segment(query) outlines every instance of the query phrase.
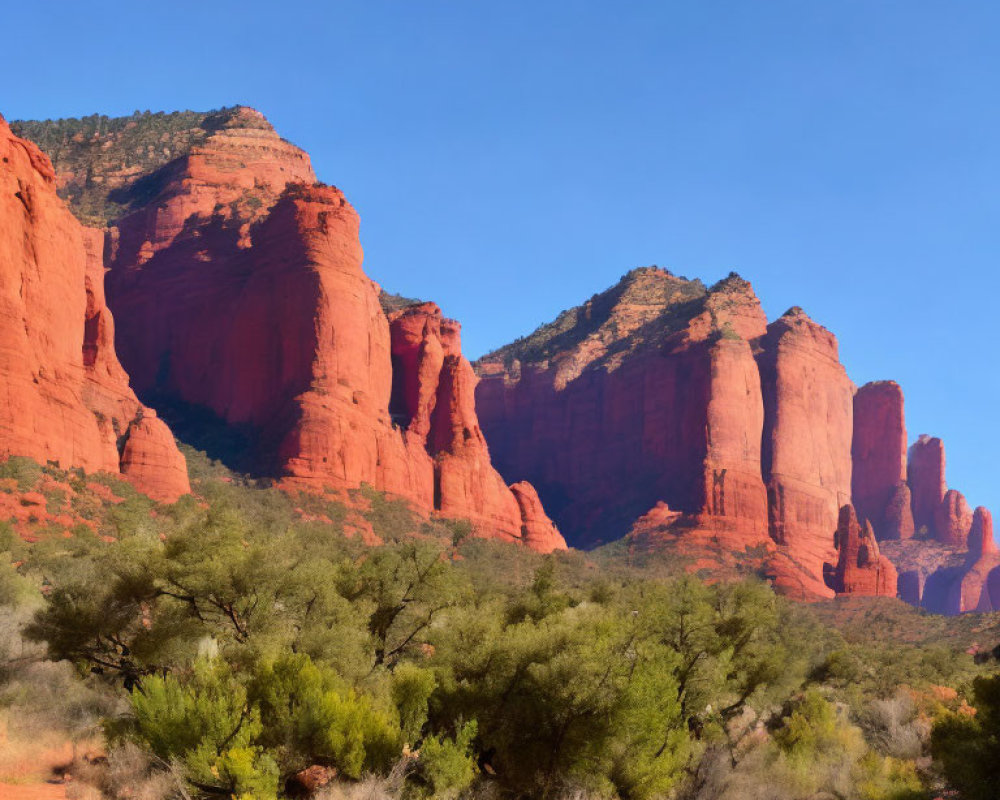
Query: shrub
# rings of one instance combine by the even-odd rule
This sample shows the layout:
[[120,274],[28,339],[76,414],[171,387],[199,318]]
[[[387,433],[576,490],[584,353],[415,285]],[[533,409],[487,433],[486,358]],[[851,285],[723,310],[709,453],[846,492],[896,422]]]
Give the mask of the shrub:
[[263,800],[276,797],[278,785],[278,768],[271,757],[254,744],[262,729],[259,709],[248,704],[246,690],[234,677],[226,666],[216,661],[202,660],[197,663],[188,681],[184,682],[173,676],[151,677],[145,681],[142,692],[133,692],[131,699],[134,716],[133,730],[126,732],[145,745],[164,762],[178,761],[183,766],[186,778],[193,784],[213,791],[228,792],[239,798],[245,797]]
[[0,479],[12,479],[16,481],[20,492],[32,491],[36,486],[43,473],[42,467],[37,463],[29,458],[18,456],[11,456],[4,461],[0,462]]
[[460,727],[453,738],[429,737],[423,742],[420,752],[420,771],[429,784],[435,798],[442,800],[451,800],[471,785],[476,775],[476,766],[472,747],[477,731],[476,721],[470,721]]

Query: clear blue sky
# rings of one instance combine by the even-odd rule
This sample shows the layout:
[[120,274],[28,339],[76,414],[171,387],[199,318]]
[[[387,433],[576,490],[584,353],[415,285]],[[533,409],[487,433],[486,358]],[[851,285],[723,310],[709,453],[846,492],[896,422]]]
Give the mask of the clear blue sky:
[[12,119],[249,104],[264,112],[283,135],[311,152],[319,178],[342,188],[360,212],[368,273],[390,290],[434,300],[464,323],[466,351],[473,357],[515,338],[607,286],[633,266],[655,264],[710,283],[734,269],[752,281],[771,318],[798,304],[839,336],[843,360],[856,383],[892,377],[905,387],[911,439],[923,431],[945,438],[950,485],[1000,512],[997,342],[1000,238],[1000,3],[849,0],[612,3],[521,1],[193,2],[19,2],[4,7],[4,80],[0,111]]

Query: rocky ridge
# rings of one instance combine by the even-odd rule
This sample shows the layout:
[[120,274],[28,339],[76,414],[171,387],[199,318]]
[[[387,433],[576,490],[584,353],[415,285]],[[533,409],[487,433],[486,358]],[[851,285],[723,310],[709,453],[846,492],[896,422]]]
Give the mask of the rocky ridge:
[[[954,586],[973,586],[984,567],[966,563],[974,515],[959,492],[947,489],[941,440],[923,436],[907,451],[903,394],[896,382],[882,381],[856,388],[840,363],[836,337],[796,307],[768,325],[751,285],[734,274],[710,288],[657,268],[640,268],[625,275],[620,283],[525,337],[478,360],[480,417],[500,472],[529,478],[571,544],[590,546],[625,536],[641,547],[669,547],[690,560],[692,569],[712,573],[735,553],[744,572],[749,566],[789,594],[808,599],[843,594],[898,594],[907,601],[953,614],[969,606]],[[977,531],[989,513],[981,509]]]
[[[140,396],[153,399],[181,429],[197,430],[213,453],[257,475],[278,479],[287,489],[349,490],[366,485],[405,499],[424,512],[471,520],[478,534],[525,542],[545,552],[566,545],[531,490],[509,488],[492,466],[475,408],[476,375],[461,353],[460,328],[433,306],[387,295],[363,273],[358,216],[339,190],[317,182],[306,153],[279,137],[262,115],[246,107],[210,114],[170,148],[171,160],[150,159],[135,169],[103,157],[102,134],[61,140],[55,159],[70,203],[76,202],[82,164],[86,166],[85,196],[97,206],[104,186],[105,209],[124,195],[134,200],[106,229],[104,246],[109,302],[117,312],[120,356]],[[141,120],[119,136],[146,139]],[[113,152],[121,141],[103,136]]]
[[[551,517],[576,545],[591,546],[626,535],[636,546],[675,547],[699,570],[729,567],[764,575],[790,595],[812,599],[840,593],[898,594],[918,606],[953,612],[992,605],[991,519],[946,485],[943,443],[923,436],[908,451],[902,390],[890,380],[856,388],[841,365],[835,336],[795,307],[769,324],[749,283],[734,274],[711,288],[653,267],[633,270],[617,285],[471,366],[461,353],[460,328],[435,305],[386,294],[363,273],[357,215],[339,190],[316,182],[307,154],[280,137],[258,111],[238,107],[206,114],[140,115],[127,119],[22,123],[56,158],[49,180],[82,219],[108,225],[103,233],[81,229],[89,266],[81,361],[85,370],[126,373],[108,355],[116,334],[103,297],[103,269],[108,268],[108,301],[118,319],[118,352],[140,397],[160,407],[171,422],[205,435],[206,448],[292,490],[348,491],[370,484],[426,512],[471,520],[477,531],[549,550],[566,546]],[[179,471],[162,469],[173,444],[165,425],[147,410],[118,421],[117,468],[148,484],[176,485]]]

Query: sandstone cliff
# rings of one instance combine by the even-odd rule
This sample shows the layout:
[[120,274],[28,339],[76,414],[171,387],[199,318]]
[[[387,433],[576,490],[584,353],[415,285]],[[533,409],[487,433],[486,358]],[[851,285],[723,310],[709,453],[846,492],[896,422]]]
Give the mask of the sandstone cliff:
[[[892,558],[907,566],[897,585],[910,602],[953,611],[948,588],[960,577],[972,515],[962,496],[945,485],[943,444],[922,436],[908,453],[902,389],[890,380],[855,388],[839,360],[836,337],[795,307],[768,326],[750,285],[734,275],[710,289],[653,267],[630,272],[619,284],[477,363],[480,417],[501,473],[528,477],[572,544],[589,546],[628,534],[633,547],[666,549],[707,574],[754,570],[794,597],[815,598],[839,593],[896,594],[897,580]],[[890,543],[891,559],[879,546]]]
[[[67,196],[89,198],[89,207],[113,210],[115,198],[129,200],[107,230],[108,296],[118,321],[120,355],[141,397],[154,399],[197,444],[255,474],[283,479],[285,486],[348,489],[366,484],[407,500],[424,511],[471,520],[479,534],[526,542],[543,551],[566,546],[538,502],[522,502],[493,468],[475,413],[475,375],[461,352],[459,328],[432,304],[390,303],[392,325],[383,307],[384,293],[363,273],[358,216],[339,190],[317,183],[306,153],[282,139],[256,110],[238,107],[192,120],[193,130],[171,135],[168,160],[152,156],[137,165],[106,154],[140,132],[126,127],[111,139],[98,133],[79,142],[59,140]],[[101,203],[96,187],[80,183],[81,163],[107,176],[107,202]],[[144,460],[130,453],[129,464]]]
[[[109,223],[105,235],[80,229],[86,286],[80,367],[107,385],[128,383],[114,353],[114,328],[104,300],[101,255],[109,268],[108,297],[119,323],[118,351],[141,397],[150,399],[201,446],[251,472],[281,478],[288,486],[345,489],[367,484],[410,501],[418,509],[471,520],[479,532],[549,550],[566,545],[542,504],[576,545],[592,546],[628,535],[635,545],[675,547],[701,569],[754,570],[794,597],[815,598],[840,593],[891,593],[886,558],[899,566],[898,592],[916,605],[952,612],[986,604],[992,574],[986,509],[973,513],[962,494],[946,485],[943,443],[922,435],[908,452],[902,388],[889,380],[855,388],[840,363],[836,337],[796,307],[768,325],[751,285],[734,274],[710,288],[652,267],[631,271],[619,284],[471,366],[461,353],[460,328],[433,304],[387,295],[363,273],[357,215],[338,190],[317,183],[306,154],[279,136],[253,109],[234,108],[208,114],[142,115],[127,119],[24,124],[56,157],[56,176],[48,166],[48,196],[57,188],[81,217]],[[165,425],[148,412],[118,415],[117,467],[164,494],[176,492],[180,474]],[[842,518],[849,504],[857,525]]]
[[764,476],[767,481],[771,535],[776,541],[788,547],[796,560],[819,572],[824,564],[836,561],[831,531],[837,528],[838,510],[850,500],[852,467],[851,450],[853,423],[852,400],[854,388],[839,360],[837,342],[834,335],[808,318],[801,309],[794,308],[770,325],[760,341],[760,362],[766,422],[762,446]]
[[909,539],[914,533],[910,493],[907,484],[907,441],[903,391],[895,381],[881,381],[864,385],[856,393],[853,400],[852,479],[852,498],[859,517],[869,521],[879,539]]
[[184,460],[166,426],[136,400],[114,350],[114,322],[105,302],[101,233],[81,226],[57,196],[55,173],[49,160],[36,146],[15,136],[0,116],[0,368],[3,389],[0,395],[0,452],[92,471],[120,472],[153,498],[171,502],[189,490]]
[[763,333],[767,322],[748,283],[734,277],[709,290],[658,269],[635,270],[618,286],[570,312],[526,341],[479,361],[479,412],[497,464],[506,476],[522,475],[532,482],[561,529],[572,532],[574,544],[588,546],[623,536],[636,518],[662,500],[673,510],[703,517],[738,542],[757,544],[767,539],[766,496],[760,468],[760,432],[764,423],[759,376],[749,341]]

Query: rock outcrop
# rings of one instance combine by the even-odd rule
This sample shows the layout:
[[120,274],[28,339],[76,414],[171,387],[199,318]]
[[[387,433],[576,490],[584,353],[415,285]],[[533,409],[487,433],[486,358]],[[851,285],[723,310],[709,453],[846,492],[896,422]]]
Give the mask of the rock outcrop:
[[831,533],[837,526],[838,510],[851,499],[851,453],[854,387],[839,361],[836,337],[795,307],[770,325],[761,342],[760,365],[765,413],[762,468],[768,490],[771,537],[789,547],[800,562],[817,572],[836,559]]
[[535,489],[530,483],[523,481],[511,485],[511,490],[518,504],[522,520],[522,541],[531,548],[539,552],[546,553],[566,549],[566,542],[546,513]]
[[941,439],[923,435],[910,447],[907,471],[912,500],[913,521],[917,531],[932,535],[935,530],[937,516],[946,491],[944,446]]
[[[259,112],[239,107],[205,117],[176,157],[143,174],[126,176],[112,164],[101,162],[116,182],[115,195],[129,198],[125,213],[108,230],[105,246],[110,302],[118,318],[120,355],[140,395],[151,398],[182,425],[199,425],[213,454],[257,474],[281,478],[287,487],[350,489],[366,484],[406,500],[426,512],[471,520],[479,534],[526,542],[547,551],[566,545],[525,487],[513,492],[493,467],[475,412],[475,374],[461,353],[460,328],[432,304],[399,307],[390,322],[380,302],[380,288],[363,273],[358,216],[339,190],[317,183],[306,153],[280,138]],[[136,441],[123,455],[124,466],[143,474],[157,451],[150,438],[163,425],[152,417],[133,427]],[[66,186],[80,184],[76,172]]]
[[[875,382],[856,390],[840,362],[836,337],[795,307],[768,326],[750,286],[735,275],[712,288],[651,268],[632,271],[616,286],[478,362],[480,419],[501,473],[529,478],[571,544],[589,546],[628,534],[629,547],[667,550],[705,574],[723,575],[727,569],[753,569],[791,596],[812,599],[840,592],[895,595],[897,584],[918,602],[943,608],[963,552],[972,517],[958,492],[945,494],[943,445],[923,436],[907,454],[903,391],[894,381]],[[906,567],[901,583],[880,539]],[[855,533],[840,513],[848,505],[858,509]]]
[[906,485],[907,447],[903,393],[898,384],[892,381],[881,381],[864,385],[856,393],[853,400],[852,487],[852,500],[859,518],[870,522],[878,539],[906,539],[914,535],[909,492]]
[[0,116],[0,377],[0,454],[26,456],[40,462],[123,474],[141,490],[161,501],[173,501],[189,490],[185,464],[169,430],[138,402],[114,351],[114,322],[105,302],[100,233],[80,225],[56,194],[55,172],[48,158],[34,145],[15,136]]
[[885,522],[883,530],[883,538],[893,540],[906,540],[911,538],[915,531],[912,507],[912,498],[909,486],[905,483],[901,483],[896,486],[885,510]]
[[623,536],[638,517],[661,501],[692,519],[696,518],[739,546],[767,541],[766,495],[760,469],[760,440],[763,418],[759,373],[750,342],[764,333],[767,322],[749,284],[734,275],[711,289],[662,270],[651,268],[633,271],[616,287],[567,313],[518,345],[479,361],[478,406],[497,465],[507,477],[524,476],[534,484],[560,529],[571,532],[573,544],[588,546]]
[[[738,550],[779,545],[769,568],[776,582],[796,596],[832,596],[823,579],[823,565],[837,559],[832,543],[839,505],[850,498],[853,387],[839,363],[834,337],[796,310],[769,327],[751,286],[735,274],[710,289],[654,267],[630,272],[620,284],[536,331],[531,337],[479,360],[479,412],[499,469],[509,477],[522,474],[536,486],[548,510],[573,544],[587,546],[617,538],[630,530],[644,542],[672,540],[680,530],[690,543],[700,530]],[[652,514],[659,505],[671,514]]]
[[963,495],[955,489],[949,489],[945,494],[936,511],[934,518],[934,531],[936,539],[944,544],[963,547],[967,544],[973,520],[973,512]]
[[968,553],[962,574],[954,581],[948,600],[948,607],[942,610],[946,613],[958,614],[969,611],[988,612],[1000,609],[1000,553],[994,540],[992,516],[988,510],[982,507],[976,507],[968,539]]
[[848,594],[895,597],[897,593],[897,572],[891,561],[880,552],[877,540],[871,524],[866,520],[862,527],[852,505],[848,504],[840,508],[835,540],[839,560],[832,575],[831,585],[838,594]]
[[[126,369],[140,395],[217,457],[300,490],[350,489],[369,484],[428,512],[471,520],[479,534],[511,539],[545,552],[572,544],[589,547],[627,535],[629,548],[670,548],[699,574],[757,571],[792,596],[811,599],[842,593],[901,596],[928,609],[953,612],[991,608],[1000,591],[990,516],[946,485],[944,445],[924,435],[907,451],[903,390],[891,380],[855,388],[840,363],[836,337],[796,307],[769,325],[750,284],[734,274],[710,288],[653,267],[631,271],[619,284],[472,366],[461,353],[461,330],[436,305],[387,295],[362,270],[358,216],[338,190],[317,183],[306,153],[284,140],[253,109],[235,108],[207,114],[141,115],[128,119],[23,124],[57,153],[58,176],[38,149],[8,135],[18,159],[0,228],[14,268],[5,298],[9,320],[26,320],[24,336],[12,326],[0,355],[7,362],[6,440],[33,457],[119,471],[162,498],[187,490],[183,464],[165,424],[131,395]],[[105,236],[76,224],[54,197],[57,188],[81,217],[109,225]],[[114,325],[103,295],[105,265],[109,268],[108,297],[119,325],[117,358]],[[56,276],[43,293],[34,273]]]

